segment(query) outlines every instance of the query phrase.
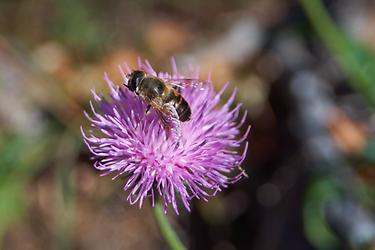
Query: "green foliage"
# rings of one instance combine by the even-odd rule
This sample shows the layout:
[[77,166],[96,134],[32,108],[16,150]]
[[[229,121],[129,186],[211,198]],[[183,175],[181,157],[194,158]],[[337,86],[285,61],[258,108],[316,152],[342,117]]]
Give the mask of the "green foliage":
[[304,227],[306,235],[308,239],[313,245],[319,249],[336,249],[339,245],[339,240],[335,236],[328,226],[325,220],[323,212],[323,207],[326,203],[328,201],[338,195],[338,191],[337,187],[331,178],[319,178],[312,182],[308,189],[305,197],[304,218]]
[[371,162],[374,163],[375,161],[375,138],[370,138],[366,146],[363,151],[362,150],[360,157],[361,155],[362,160],[366,160]]
[[8,227],[19,220],[22,216],[26,206],[25,197],[26,192],[25,188],[30,178],[42,167],[43,167],[49,158],[55,136],[50,135],[42,138],[38,138],[37,143],[29,138],[12,135],[4,135],[0,137],[0,159],[0,239]]
[[335,25],[333,21],[328,15],[321,1],[319,0],[302,0],[301,2],[304,9],[311,22],[320,38],[333,55],[345,74],[349,77],[352,87],[365,97],[370,105],[375,106],[375,58],[373,53],[359,45],[358,43],[346,35]]
[[96,55],[99,48],[105,43],[104,37],[100,30],[98,23],[94,21],[95,19],[91,17],[90,9],[86,7],[83,1],[67,0],[57,0],[56,5],[57,15],[55,23],[53,27],[53,33],[57,38],[62,40],[73,48],[74,48],[86,55]]
[[[323,43],[331,53],[341,68],[343,72],[347,76],[352,87],[367,100],[370,106],[375,107],[375,57],[373,52],[365,48],[352,38],[349,37],[340,30],[328,14],[321,0],[301,0],[302,7]],[[319,249],[330,249],[338,247],[338,240],[330,230],[326,222],[322,213],[322,209],[328,200],[339,196],[337,186],[335,185],[334,176],[327,176],[323,179],[319,179],[312,184],[309,188],[306,198],[304,213],[306,234],[311,243]],[[361,156],[363,160],[375,161],[374,155],[375,149],[375,144],[373,140],[370,140],[368,145]],[[372,194],[367,194],[362,193],[358,195],[363,204],[368,197],[373,197]]]
[[17,222],[21,215],[23,214],[25,205],[24,196],[24,181],[13,177],[5,179],[1,184],[0,189],[0,240],[8,227],[14,223]]

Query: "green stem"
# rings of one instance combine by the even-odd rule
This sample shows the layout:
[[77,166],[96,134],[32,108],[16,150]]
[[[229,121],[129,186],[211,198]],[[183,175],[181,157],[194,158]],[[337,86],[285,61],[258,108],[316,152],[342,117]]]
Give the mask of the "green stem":
[[185,246],[182,244],[177,235],[169,223],[167,218],[164,212],[162,206],[158,203],[160,202],[156,202],[154,209],[154,215],[159,228],[161,233],[167,244],[171,250],[186,250]]
[[355,41],[346,36],[337,26],[327,12],[321,0],[300,0],[301,4],[312,25],[321,39],[328,49],[333,55],[341,67],[348,76],[353,87],[364,96],[373,107],[375,107],[375,89],[374,80],[375,76],[374,72],[375,63],[373,55],[364,49]]

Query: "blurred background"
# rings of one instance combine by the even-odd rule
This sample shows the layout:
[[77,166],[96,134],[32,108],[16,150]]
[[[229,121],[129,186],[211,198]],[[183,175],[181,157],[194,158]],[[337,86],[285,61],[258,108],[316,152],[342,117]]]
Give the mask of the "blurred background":
[[257,1],[235,0],[229,1],[133,0],[129,1],[35,0],[0,0],[0,249],[167,249],[153,219],[150,205],[146,203],[141,210],[129,205],[121,188],[124,180],[100,177],[92,166],[89,153],[83,143],[79,130],[80,125],[89,126],[82,112],[88,109],[91,88],[108,94],[107,87],[103,80],[103,73],[108,72],[111,78],[120,84],[120,75],[116,66],[125,61],[134,66],[138,55],[148,59],[157,70],[170,71],[169,58],[174,55],[180,68],[186,69],[189,63],[201,65],[202,78],[211,70],[217,90],[228,80],[232,83],[225,98],[235,86],[240,89],[237,99],[250,114],[246,123],[252,125],[249,154],[243,165],[250,175],[206,203],[195,201],[193,211],[176,217],[172,211],[167,214],[188,249],[238,250],[245,249],[375,249],[375,112],[375,2],[368,0],[341,0],[323,1],[317,0],[289,1],[267,0]]

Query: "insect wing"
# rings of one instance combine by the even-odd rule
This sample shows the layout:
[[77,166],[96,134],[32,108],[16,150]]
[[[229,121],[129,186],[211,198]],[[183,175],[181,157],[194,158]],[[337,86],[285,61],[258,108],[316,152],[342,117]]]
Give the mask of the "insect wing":
[[189,87],[197,88],[203,90],[204,88],[205,82],[204,82],[197,78],[168,78],[166,79],[161,79],[163,80],[168,84],[172,86],[172,87],[184,89],[184,88]]
[[181,126],[181,122],[179,119],[178,113],[174,107],[168,104],[164,104],[161,108],[157,109],[156,108],[156,112],[160,118],[160,119],[165,130],[167,135],[167,138],[172,140],[177,143],[180,139],[182,135]]

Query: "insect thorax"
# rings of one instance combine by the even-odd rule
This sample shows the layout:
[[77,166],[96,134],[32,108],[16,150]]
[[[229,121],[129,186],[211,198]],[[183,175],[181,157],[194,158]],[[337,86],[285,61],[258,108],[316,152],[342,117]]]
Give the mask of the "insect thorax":
[[152,77],[148,77],[144,78],[139,87],[139,88],[138,92],[142,95],[150,100],[151,100],[157,97],[161,97],[166,86],[165,85],[160,79]]

